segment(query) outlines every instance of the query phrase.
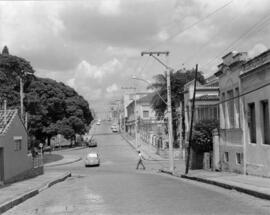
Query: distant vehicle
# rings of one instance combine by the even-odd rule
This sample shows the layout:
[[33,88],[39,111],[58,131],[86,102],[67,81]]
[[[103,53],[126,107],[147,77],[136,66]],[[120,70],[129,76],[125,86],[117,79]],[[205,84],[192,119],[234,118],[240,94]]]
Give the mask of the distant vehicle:
[[100,124],[99,120],[96,124],[96,125],[100,125]]
[[43,153],[46,152],[50,152],[51,154],[52,150],[52,147],[50,146],[47,146],[43,147],[42,151]]
[[114,132],[118,132],[118,130],[115,126],[112,130]]
[[88,154],[87,155],[85,159],[85,167],[92,166],[99,166],[100,164],[100,157],[98,153],[96,152],[91,152]]
[[97,141],[94,139],[90,139],[89,141],[88,139],[87,146],[90,147],[97,147]]

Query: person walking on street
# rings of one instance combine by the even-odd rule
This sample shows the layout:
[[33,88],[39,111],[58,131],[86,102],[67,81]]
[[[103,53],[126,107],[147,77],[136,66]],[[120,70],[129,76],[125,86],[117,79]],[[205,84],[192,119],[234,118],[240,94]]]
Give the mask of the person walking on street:
[[143,163],[143,157],[140,151],[138,151],[138,158],[139,158],[136,169],[139,169],[140,164],[141,165],[145,171],[145,167]]

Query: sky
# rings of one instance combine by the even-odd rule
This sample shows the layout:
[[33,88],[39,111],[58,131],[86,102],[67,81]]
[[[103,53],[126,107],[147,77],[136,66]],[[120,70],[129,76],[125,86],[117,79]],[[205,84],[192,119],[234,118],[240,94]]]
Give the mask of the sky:
[[94,109],[97,114],[103,113],[109,109],[112,102],[118,100],[123,94],[133,91],[122,88],[135,87],[140,91],[146,90],[147,83],[132,79],[132,76],[152,81],[154,76],[164,72],[164,67],[149,56],[141,56],[141,51],[170,51],[169,57],[161,56],[159,57],[172,68],[176,70],[184,68],[189,69],[194,68],[196,64],[206,77],[213,75],[221,61],[221,57],[231,51],[246,51],[251,58],[268,49],[270,45],[269,35],[270,31],[270,0],[142,0],[98,0],[78,1],[67,0],[57,1],[51,0],[49,1],[0,1],[0,48],[7,44],[10,54],[26,58],[35,69],[37,76],[51,78],[64,83],[72,87],[89,102],[90,108]]

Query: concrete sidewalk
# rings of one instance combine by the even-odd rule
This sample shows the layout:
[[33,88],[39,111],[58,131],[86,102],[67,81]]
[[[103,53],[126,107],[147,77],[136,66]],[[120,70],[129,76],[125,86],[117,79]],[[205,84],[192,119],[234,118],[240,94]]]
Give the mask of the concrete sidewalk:
[[141,151],[143,156],[146,159],[144,160],[159,161],[166,161],[169,159],[162,157],[163,156],[157,154],[155,149],[150,145],[145,143],[139,138],[138,139],[138,143],[139,147],[137,148],[135,141],[135,138],[131,137],[129,134],[125,133],[121,133],[121,136],[131,145],[134,150],[139,150]]
[[[231,189],[264,199],[270,200],[270,178],[266,178],[254,176],[237,174],[235,173],[223,172],[219,172],[203,170],[189,170],[189,172],[186,176],[185,171],[185,161],[181,159],[179,160],[175,160],[174,164],[175,166],[175,170],[173,173],[169,171],[168,162],[164,165],[160,165],[160,172],[187,179],[194,180],[201,182],[210,184],[228,189]],[[157,161],[162,160],[166,160],[161,157],[151,150],[146,146],[147,144],[140,140],[139,144],[141,144],[140,148],[143,154],[148,160]],[[122,134],[122,137],[127,140],[132,147],[136,150],[134,138],[131,137],[127,134]]]
[[0,214],[23,202],[28,199],[38,194],[48,188],[59,182],[63,181],[67,178],[71,176],[71,172],[60,173],[62,172],[48,172],[50,173],[45,172],[44,174],[33,178],[18,182],[6,185],[3,186],[0,190]]
[[235,173],[227,172],[220,172],[204,170],[189,170],[189,174],[185,174],[185,163],[182,159],[182,162],[175,162],[175,169],[174,173],[170,172],[168,168],[161,168],[160,171],[161,172],[186,179],[193,180],[205,183],[210,184],[224,188],[234,190],[267,200],[270,200],[270,178],[266,178],[248,175],[244,175]]
[[[5,185],[0,188],[0,214],[34,196],[55,184],[60,182],[71,176],[71,172],[61,172],[52,170],[48,171],[45,169],[44,174],[33,178]],[[63,157],[63,159],[59,161],[49,163],[44,165],[45,168],[62,165],[76,162],[82,159],[79,157],[69,155],[61,154]]]
[[189,174],[187,175],[182,174],[178,172],[175,173],[176,176],[184,178],[198,181],[218,186],[228,189],[232,189],[241,192],[257,197],[264,199],[270,200],[270,178],[266,178],[248,175],[244,175],[240,174],[224,172],[219,172],[200,170],[191,170]]

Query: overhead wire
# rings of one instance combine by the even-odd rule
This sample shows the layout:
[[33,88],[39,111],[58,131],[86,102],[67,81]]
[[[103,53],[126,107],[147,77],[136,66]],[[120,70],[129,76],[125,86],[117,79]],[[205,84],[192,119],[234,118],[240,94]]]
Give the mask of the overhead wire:
[[265,16],[254,24],[243,33],[236,39],[231,42],[227,47],[220,52],[213,58],[201,67],[202,68],[206,68],[206,66],[207,66],[217,59],[221,57],[220,56],[224,54],[224,52],[230,49],[236,44],[243,39],[253,32],[258,27],[260,27],[266,23],[270,18],[270,14],[266,16]]
[[232,0],[230,1],[218,8],[213,11],[207,15],[203,17],[199,20],[195,22],[178,32],[173,34],[158,44],[154,46],[153,46],[148,50],[153,50],[151,49],[156,48],[158,47],[164,43],[170,40],[171,40],[177,36],[183,33],[197,25],[210,17],[214,15],[225,8],[231,4],[234,0]]
[[[217,32],[217,33],[213,35],[213,36],[209,38],[207,42],[204,43],[195,50],[194,49],[193,53],[186,58],[185,59],[181,64],[181,65],[185,65],[190,61],[198,56],[207,46],[208,45],[212,43],[213,43],[213,41],[223,32]],[[225,28],[228,28],[233,25],[231,24],[234,23],[238,18],[242,16],[243,15],[239,13],[237,16],[233,17],[233,19],[229,21],[231,22],[226,22]]]

